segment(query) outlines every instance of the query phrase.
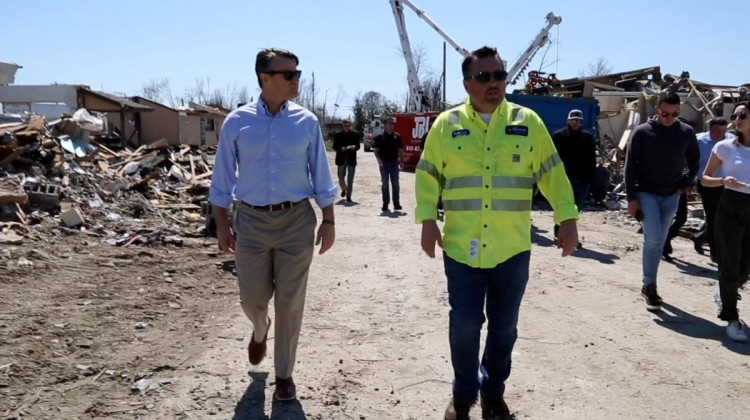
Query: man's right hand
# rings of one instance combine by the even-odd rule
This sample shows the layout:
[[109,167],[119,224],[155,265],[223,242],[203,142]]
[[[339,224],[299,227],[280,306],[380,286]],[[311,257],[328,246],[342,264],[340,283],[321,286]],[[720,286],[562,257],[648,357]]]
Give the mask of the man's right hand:
[[227,226],[222,227],[217,227],[217,233],[218,245],[221,250],[225,252],[230,254],[234,254],[236,246],[236,242],[233,231]]
[[640,211],[640,206],[638,200],[630,200],[628,203],[628,213],[631,217],[635,218],[638,211],[639,209]]
[[436,242],[442,249],[443,245],[440,230],[435,220],[423,220],[422,225],[421,246],[424,252],[431,258],[435,258],[435,246]]

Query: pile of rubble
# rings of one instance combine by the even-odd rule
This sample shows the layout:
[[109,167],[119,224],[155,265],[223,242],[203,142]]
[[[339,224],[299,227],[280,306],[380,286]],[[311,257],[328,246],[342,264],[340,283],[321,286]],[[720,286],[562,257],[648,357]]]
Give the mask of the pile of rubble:
[[199,148],[195,146],[170,146],[164,139],[134,149],[129,147],[106,147],[102,120],[81,108],[71,116],[48,122],[42,116],[33,116],[29,121],[0,124],[0,244],[20,244],[26,238],[43,241],[49,228],[65,231],[76,231],[102,238],[104,242],[120,246],[139,244],[169,244],[182,246],[181,236],[209,235],[214,227],[207,199],[216,148]]

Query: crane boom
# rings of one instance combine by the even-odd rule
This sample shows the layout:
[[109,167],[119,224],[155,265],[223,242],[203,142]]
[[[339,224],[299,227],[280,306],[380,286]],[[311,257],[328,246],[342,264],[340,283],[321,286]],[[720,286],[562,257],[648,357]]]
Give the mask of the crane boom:
[[[402,51],[407,67],[407,78],[412,99],[417,112],[422,111],[423,94],[406,27],[403,10],[403,4],[410,8],[460,54],[464,57],[470,56],[470,52],[462,47],[441,28],[421,9],[410,0],[389,0],[396,24]],[[547,24],[539,33],[508,72],[508,79],[511,84],[515,83],[520,75],[530,62],[539,49],[548,42],[550,29],[561,22],[562,18],[551,12],[546,15]]]
[[547,24],[539,33],[517,60],[508,72],[508,79],[510,84],[515,84],[525,68],[526,68],[540,48],[541,48],[548,42],[550,29],[561,22],[562,18],[551,12],[546,15]]

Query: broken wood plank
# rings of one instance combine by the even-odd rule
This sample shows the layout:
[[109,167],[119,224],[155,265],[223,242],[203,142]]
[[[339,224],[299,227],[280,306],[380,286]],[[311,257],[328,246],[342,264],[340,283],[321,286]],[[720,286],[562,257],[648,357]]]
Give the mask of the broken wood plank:
[[200,175],[196,176],[193,180],[194,181],[196,181],[211,177],[212,175],[212,171],[209,170],[209,171]]
[[146,150],[151,151],[151,150],[168,148],[169,146],[166,140],[167,139],[162,138],[149,144],[145,146]]
[[102,149],[113,156],[114,157],[120,157],[122,156],[118,153],[113,151],[102,144],[98,142],[95,142],[95,143],[97,147]]
[[17,211],[14,213],[16,213],[16,217],[19,219],[22,224],[27,225],[26,215],[19,203],[16,202],[15,204]]
[[194,160],[193,159],[193,154],[189,155],[190,167],[190,171],[193,179],[196,177]]
[[112,174],[112,172],[109,168],[109,165],[107,161],[103,160],[99,160],[98,159],[97,164],[100,170],[108,174]]
[[175,203],[173,204],[160,204],[156,205],[157,208],[162,209],[169,209],[190,210],[200,210],[201,208],[200,206],[190,203]]

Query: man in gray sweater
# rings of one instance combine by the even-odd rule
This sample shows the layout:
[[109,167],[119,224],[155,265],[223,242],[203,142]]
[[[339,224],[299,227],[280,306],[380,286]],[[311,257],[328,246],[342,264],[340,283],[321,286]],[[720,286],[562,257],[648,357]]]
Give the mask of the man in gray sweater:
[[643,252],[643,284],[642,293],[648,310],[661,310],[662,299],[657,292],[657,273],[662,251],[672,219],[675,214],[681,192],[689,187],[697,172],[699,164],[699,150],[694,130],[688,125],[679,121],[680,99],[675,92],[662,92],[659,96],[655,117],[640,125],[633,131],[628,146],[625,169],[625,175],[629,215],[642,221],[644,241]]

